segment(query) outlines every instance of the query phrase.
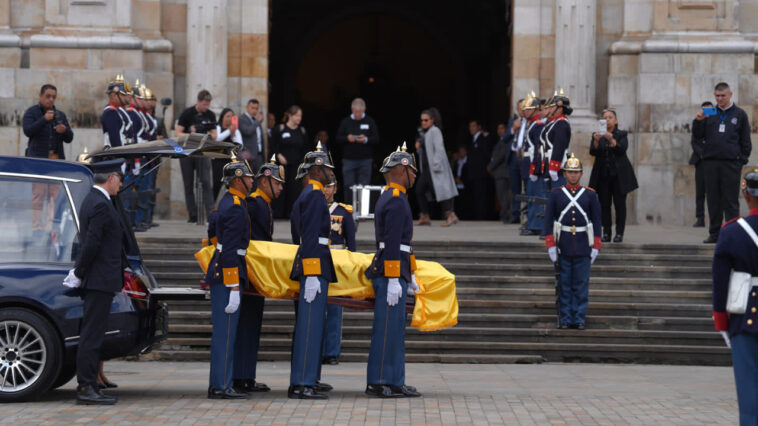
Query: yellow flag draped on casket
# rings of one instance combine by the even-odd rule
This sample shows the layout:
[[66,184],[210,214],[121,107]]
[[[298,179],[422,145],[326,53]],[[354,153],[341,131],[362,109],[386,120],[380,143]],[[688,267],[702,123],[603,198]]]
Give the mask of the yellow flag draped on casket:
[[[436,331],[457,325],[458,305],[455,289],[455,277],[437,262],[417,260],[416,279],[420,289],[416,297],[411,326],[421,331]],[[262,295],[271,298],[291,298],[299,292],[299,283],[289,279],[293,260],[297,251],[296,245],[262,241],[251,241],[247,251],[246,260],[249,280]],[[328,296],[342,296],[360,300],[374,298],[374,294],[371,282],[364,274],[374,255],[342,250],[331,250],[338,281],[329,285]],[[215,248],[208,245],[194,255],[205,273]]]

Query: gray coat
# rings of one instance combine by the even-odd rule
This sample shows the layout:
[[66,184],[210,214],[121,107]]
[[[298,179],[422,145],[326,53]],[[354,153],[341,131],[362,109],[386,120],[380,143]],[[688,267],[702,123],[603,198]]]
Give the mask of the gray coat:
[[[239,125],[239,130],[242,136],[244,148],[252,154],[253,158],[253,163],[254,172],[266,161],[263,158],[264,153],[258,151],[258,129],[260,129],[261,138],[263,134],[260,123],[253,117],[252,121],[250,116],[246,114],[242,114],[238,119]],[[263,145],[263,141],[261,141],[261,145]]]
[[510,145],[507,141],[507,139],[501,139],[495,144],[489,166],[494,179],[509,179],[509,172],[507,159],[508,157],[508,152],[510,149]]
[[429,164],[436,201],[440,201],[450,199],[456,197],[458,193],[445,148],[442,133],[438,127],[433,126],[425,133],[424,144],[424,150]]

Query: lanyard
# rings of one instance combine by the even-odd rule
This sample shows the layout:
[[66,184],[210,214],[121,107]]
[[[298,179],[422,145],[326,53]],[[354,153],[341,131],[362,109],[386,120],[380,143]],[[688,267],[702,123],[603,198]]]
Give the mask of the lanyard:
[[725,122],[728,117],[730,113],[730,110],[726,110],[724,115],[722,115],[720,109],[718,109],[718,114],[722,124],[725,123]]

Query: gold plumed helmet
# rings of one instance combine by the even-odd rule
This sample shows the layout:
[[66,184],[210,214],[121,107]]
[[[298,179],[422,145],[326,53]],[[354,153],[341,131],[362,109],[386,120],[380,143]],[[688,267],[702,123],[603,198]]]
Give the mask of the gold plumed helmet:
[[539,108],[541,105],[540,99],[536,97],[535,91],[531,91],[527,96],[522,103],[522,110],[530,110]]
[[742,187],[746,192],[755,197],[758,196],[758,167],[753,167],[752,169],[748,170],[744,176],[742,183]]
[[575,156],[573,152],[572,152],[569,157],[563,165],[562,169],[565,171],[583,171],[583,167],[581,161]]
[[125,95],[130,94],[128,90],[128,84],[125,82],[122,74],[117,74],[114,79],[108,84],[107,88],[106,93],[119,93]]
[[150,100],[156,100],[156,98],[152,90],[148,88],[145,87],[144,90],[145,99]]

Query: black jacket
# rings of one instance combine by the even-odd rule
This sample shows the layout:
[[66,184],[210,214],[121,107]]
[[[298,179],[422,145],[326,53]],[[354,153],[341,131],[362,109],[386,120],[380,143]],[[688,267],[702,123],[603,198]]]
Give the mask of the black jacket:
[[[733,160],[745,165],[748,161],[752,147],[750,136],[750,128],[747,115],[742,109],[733,104],[730,108],[724,111],[717,107],[717,116],[708,116],[699,121],[694,120],[692,133],[695,138],[704,140],[702,160]],[[723,133],[719,132],[719,128],[722,123],[726,126]]]
[[[372,146],[379,143],[379,133],[375,122],[371,117],[364,115],[361,120],[356,120],[350,117],[344,118],[339,125],[336,137],[337,143],[344,145],[343,150],[343,158],[356,160],[367,159],[371,159],[373,155],[373,150]],[[356,135],[366,135],[366,143],[350,143],[347,138],[349,134]]]
[[[67,120],[65,114],[61,111],[55,109],[55,115],[53,119],[49,121],[44,118],[45,112],[39,103],[27,109],[23,118],[23,132],[29,139],[25,155],[28,157],[49,158],[49,151],[53,151],[58,155],[59,159],[65,159],[63,143],[70,143],[73,138],[73,133]],[[61,123],[65,125],[66,131],[61,134],[57,133],[54,129],[57,123]]]
[[82,203],[79,213],[80,229],[80,248],[78,257],[75,264],[75,275],[82,280],[82,287],[88,290],[95,290],[107,292],[119,292],[123,286],[123,258],[122,225],[115,207],[99,189],[92,188]]
[[469,178],[473,181],[487,178],[487,173],[486,168],[489,163],[491,158],[493,145],[491,135],[486,136],[481,132],[475,142],[472,136],[468,151]]
[[[696,138],[693,132],[691,139],[691,145],[693,151],[689,161],[689,165],[698,165],[702,160],[704,145],[705,141],[701,138]],[[692,128],[694,128],[697,120],[693,120]]]
[[[622,193],[626,194],[638,188],[638,183],[631,163],[626,154],[628,147],[627,131],[619,130],[617,126],[612,132],[613,137],[618,144],[614,147],[610,147],[609,142],[605,137],[601,137],[597,148],[594,147],[594,141],[591,137],[589,154],[596,157],[591,172],[589,186],[592,188],[597,188],[601,180],[610,178],[614,174],[619,180],[620,189]],[[612,171],[610,177],[605,171]]]

